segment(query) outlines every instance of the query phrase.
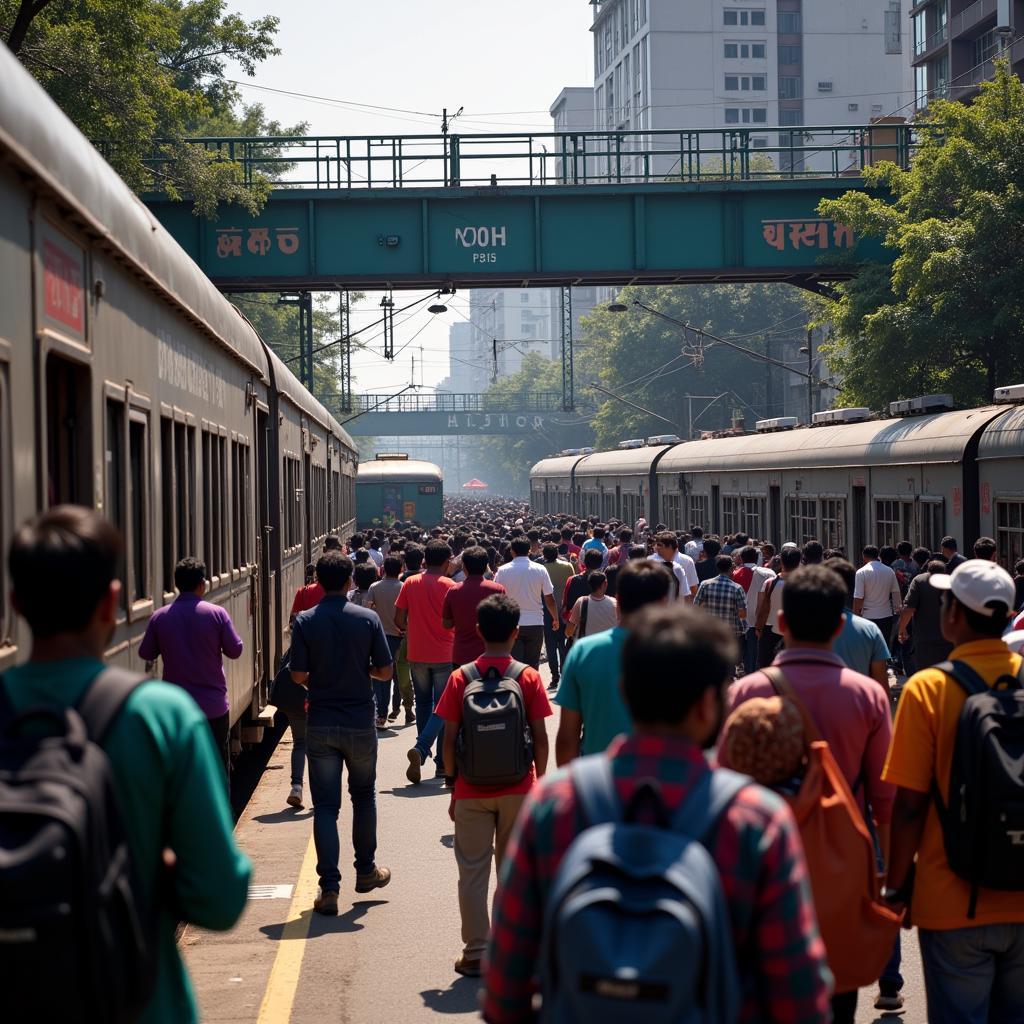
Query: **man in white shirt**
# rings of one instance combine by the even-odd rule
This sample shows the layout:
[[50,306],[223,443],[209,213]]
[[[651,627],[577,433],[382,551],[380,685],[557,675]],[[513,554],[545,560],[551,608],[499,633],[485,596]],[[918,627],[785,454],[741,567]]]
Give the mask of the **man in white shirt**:
[[511,651],[512,658],[538,670],[544,635],[544,621],[543,608],[547,607],[551,620],[551,628],[557,631],[560,627],[560,620],[553,596],[553,585],[549,574],[542,564],[531,561],[529,554],[531,545],[529,539],[521,536],[514,539],[511,544],[513,560],[499,568],[495,574],[495,581],[505,587],[508,596],[515,600],[520,609],[519,635]]
[[703,546],[703,528],[696,526],[690,530],[691,539],[684,545],[684,553],[688,556],[695,562],[699,559]]
[[892,630],[897,617],[902,609],[902,599],[898,580],[894,571],[880,561],[879,547],[868,545],[863,550],[864,565],[856,572],[853,605],[854,613],[872,621],[878,626],[888,645],[892,643]]
[[699,582],[695,564],[692,558],[678,551],[678,539],[670,530],[658,534],[655,540],[655,553],[650,556],[652,561],[666,563],[672,566],[679,585],[678,597],[690,603],[697,590]]

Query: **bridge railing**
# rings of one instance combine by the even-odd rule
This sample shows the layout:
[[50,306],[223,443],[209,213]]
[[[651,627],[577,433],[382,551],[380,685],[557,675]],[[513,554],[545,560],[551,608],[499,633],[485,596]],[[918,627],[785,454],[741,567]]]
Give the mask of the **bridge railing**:
[[[898,123],[879,123],[865,126],[770,127],[750,124],[716,129],[576,132],[515,134],[228,138],[195,138],[186,141],[204,148],[213,158],[240,163],[246,182],[260,175],[271,178],[279,188],[330,189],[621,184],[672,181],[743,181],[856,176],[864,167],[885,160],[907,167],[914,153],[920,126]],[[174,158],[157,156],[147,162],[155,173],[166,169]]]
[[387,413],[468,413],[517,414],[554,413],[562,410],[562,392],[546,393],[535,393],[522,396],[494,397],[478,394],[463,394],[443,393],[435,395],[402,394],[398,395],[367,394],[358,396],[355,403],[356,411]]

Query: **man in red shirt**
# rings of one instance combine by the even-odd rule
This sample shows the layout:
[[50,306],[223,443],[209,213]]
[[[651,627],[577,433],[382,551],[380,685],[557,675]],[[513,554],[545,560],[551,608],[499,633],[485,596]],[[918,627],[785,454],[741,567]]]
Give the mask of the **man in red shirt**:
[[452,667],[457,668],[478,658],[484,650],[484,643],[477,632],[477,609],[481,602],[492,595],[506,593],[503,585],[484,579],[484,574],[488,568],[488,558],[486,550],[477,546],[463,551],[462,562],[467,579],[449,589],[445,595],[442,610],[442,627],[455,630],[452,648]]
[[[453,630],[443,626],[442,613],[446,592],[457,584],[446,575],[452,553],[447,543],[434,539],[426,544],[424,560],[425,571],[405,580],[395,603],[395,622],[398,629],[406,631],[407,650],[414,690],[417,732],[422,733],[445,687],[452,665]],[[444,777],[441,743],[438,739],[435,760],[437,777]]]
[[[455,855],[459,873],[458,892],[464,950],[453,969],[464,976],[479,976],[489,933],[488,897],[492,849],[499,873],[508,839],[519,808],[538,777],[546,771],[549,748],[544,722],[553,712],[539,673],[527,666],[519,677],[527,717],[533,736],[534,762],[521,782],[501,788],[474,786],[456,773],[456,741],[462,722],[466,680],[460,668],[451,674],[436,712],[445,722],[444,753],[447,776],[455,778],[449,814],[455,824]],[[482,675],[492,668],[503,674],[513,662],[510,653],[518,635],[519,607],[508,595],[493,595],[482,602],[477,609],[477,628],[484,650],[474,663]]]
[[295,617],[301,612],[317,606],[324,596],[324,589],[315,577],[315,566],[311,564],[306,567],[306,579],[311,581],[296,591],[290,613],[290,621],[294,621]]

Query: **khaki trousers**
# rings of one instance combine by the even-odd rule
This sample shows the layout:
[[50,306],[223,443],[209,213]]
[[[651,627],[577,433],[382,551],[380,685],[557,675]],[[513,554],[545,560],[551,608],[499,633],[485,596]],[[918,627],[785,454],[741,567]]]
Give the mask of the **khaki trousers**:
[[486,947],[490,924],[488,901],[491,862],[493,856],[499,873],[514,821],[525,798],[524,794],[482,798],[459,799],[455,804],[455,856],[458,869],[458,893],[465,957],[472,960],[481,957]]

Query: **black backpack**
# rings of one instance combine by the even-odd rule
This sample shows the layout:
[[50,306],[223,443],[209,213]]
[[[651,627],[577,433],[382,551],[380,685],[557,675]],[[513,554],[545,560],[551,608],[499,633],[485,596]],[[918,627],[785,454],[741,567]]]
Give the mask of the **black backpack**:
[[949,804],[945,807],[937,784],[933,782],[932,790],[941,822],[947,859],[953,872],[972,886],[968,917],[974,918],[978,888],[1024,892],[1024,779],[1020,767],[1024,760],[1024,661],[1017,676],[1004,675],[990,688],[974,669],[963,661],[948,661],[935,666],[956,681],[968,696],[958,719],[949,785]]
[[525,664],[513,661],[503,674],[492,666],[483,677],[474,662],[460,667],[466,683],[463,701],[463,718],[457,741],[457,759],[460,774],[472,785],[490,787],[504,787],[518,784],[528,775],[534,757],[533,740],[519,679],[527,668]]
[[[145,908],[118,807],[111,766],[99,744],[130,694],[145,677],[110,667],[99,674],[75,708],[43,704],[16,714],[0,677],[0,984],[4,1019],[121,1024],[137,1020],[149,1001],[155,980],[155,914]],[[46,726],[45,732],[22,728],[32,721]]]

